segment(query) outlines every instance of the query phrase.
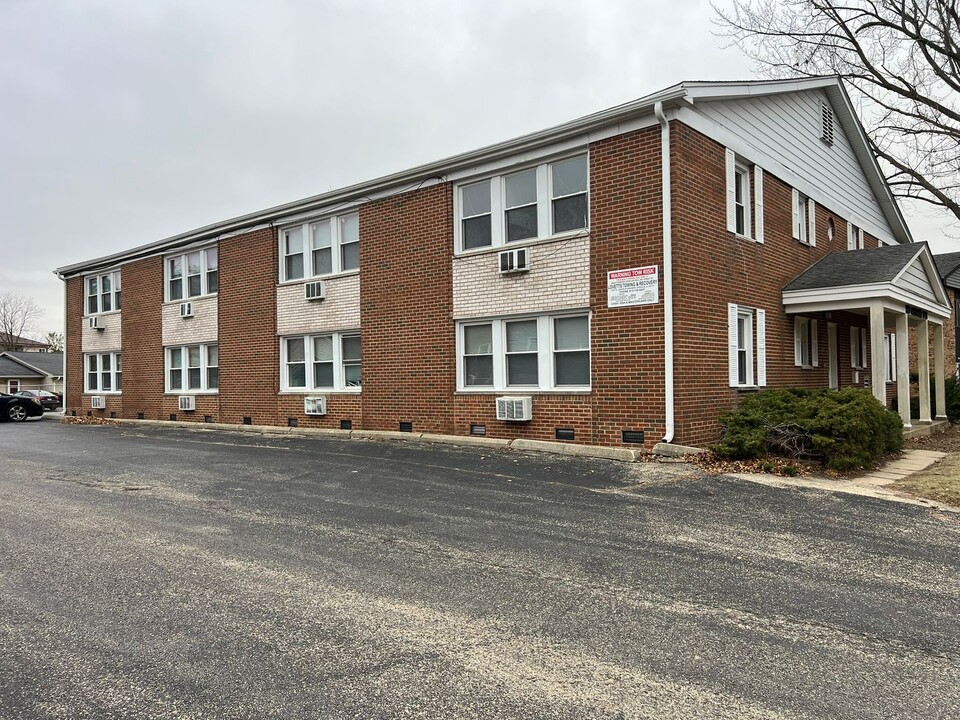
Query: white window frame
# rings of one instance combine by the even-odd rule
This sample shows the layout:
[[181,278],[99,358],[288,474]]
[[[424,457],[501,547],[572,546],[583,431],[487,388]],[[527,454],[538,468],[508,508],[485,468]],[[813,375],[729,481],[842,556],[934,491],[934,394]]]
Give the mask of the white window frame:
[[816,204],[814,200],[796,189],[792,189],[792,236],[801,243],[812,247],[816,247]]
[[[739,237],[754,240],[759,243],[764,243],[763,172],[761,167],[748,161],[728,148],[725,152],[726,174],[726,198],[727,230]],[[737,205],[743,206],[743,229],[739,228],[737,222]],[[738,189],[742,202],[737,202]]]
[[[531,315],[474,319],[457,322],[456,331],[457,355],[457,391],[478,393],[546,391],[561,393],[587,392],[591,390],[591,383],[580,385],[557,385],[555,374],[555,355],[567,352],[587,352],[589,357],[589,374],[592,379],[592,318],[589,312],[580,311],[535,315]],[[506,325],[511,322],[537,321],[537,356],[538,382],[534,385],[507,385]],[[493,385],[467,385],[465,376],[464,329],[469,327],[491,325],[493,368]],[[555,321],[567,318],[587,318],[587,349],[573,351],[555,350]]]
[[795,315],[795,331],[794,336],[795,358],[795,366],[806,368],[812,368],[819,367],[819,351],[818,320]]
[[[588,234],[590,226],[590,196],[591,192],[590,157],[588,152],[582,151],[562,156],[543,163],[510,169],[511,171],[485,177],[475,177],[458,183],[454,189],[454,221],[455,251],[457,255],[487,252],[494,248],[519,247],[525,244],[546,240]],[[537,236],[507,243],[506,177],[536,169],[537,189]],[[463,249],[462,222],[464,218],[462,208],[462,189],[484,182],[489,182],[490,194],[491,244],[468,249]],[[552,166],[582,156],[586,162],[586,191],[572,194],[554,197]],[[555,233],[553,226],[553,200],[581,195],[585,195],[587,214],[585,227]]]
[[[120,352],[106,352],[104,353],[83,353],[84,392],[100,394],[122,394],[122,358]],[[106,372],[110,374],[110,390],[101,389],[104,370],[104,357],[109,357],[109,368]],[[90,358],[96,358],[96,368],[93,372],[96,376],[96,386],[91,385],[89,376],[91,371]],[[117,389],[119,384],[121,388]]]
[[853,222],[848,220],[847,223],[847,250],[865,249],[864,230]]
[[[765,387],[767,383],[766,361],[765,310],[760,308],[728,303],[728,378],[729,386],[735,388],[746,388]],[[740,353],[746,353],[745,371],[746,377],[740,378]],[[742,319],[746,332],[740,333],[740,323]]]
[[[164,348],[164,378],[165,390],[166,394],[184,395],[215,394],[219,393],[219,348],[217,343],[189,343],[184,345],[168,346]],[[189,369],[193,367],[189,365],[189,348],[199,348],[200,362],[200,386],[196,388],[189,388]],[[179,389],[173,387],[171,382],[172,360],[174,351],[181,353],[181,385]],[[217,367],[218,375],[217,388],[209,387],[209,370]],[[217,364],[210,364],[210,350],[216,347]]]
[[868,342],[868,332],[866,328],[850,327],[850,343],[851,367],[858,370],[863,370],[867,368]]
[[[165,302],[176,303],[193,300],[198,298],[214,296],[218,294],[219,286],[219,249],[218,244],[207,245],[191,248],[181,253],[171,254],[164,257],[164,292]],[[196,295],[190,295],[188,288],[188,257],[196,253],[200,253],[200,293]],[[174,297],[171,291],[172,275],[171,263],[176,260],[180,261],[182,272],[180,277],[181,285],[181,293],[179,297]],[[210,292],[210,275],[213,271],[217,273],[217,290]],[[210,262],[211,252],[215,262]]]
[[[84,317],[109,313],[120,312],[121,292],[121,270],[114,270],[108,272],[88,275],[84,276]],[[110,277],[111,292],[111,308],[107,310],[102,310],[102,284],[105,277]],[[97,292],[90,293],[90,280],[96,280]],[[95,298],[96,309],[91,311],[91,297]]]
[[[280,337],[280,384],[281,392],[290,393],[360,393],[362,389],[363,348],[361,339],[361,358],[359,363],[361,370],[361,385],[347,385],[345,378],[345,365],[356,364],[351,360],[345,359],[343,352],[343,338],[361,338],[360,330],[350,330],[346,331],[320,332],[309,334],[300,334]],[[332,340],[333,360],[333,386],[316,386],[314,382],[314,339],[329,336]],[[292,340],[304,340],[305,386],[293,386],[289,384],[287,343]]]
[[[359,273],[359,255],[358,259],[358,267],[343,269],[343,247],[353,244],[358,244],[362,241],[359,231],[359,210],[355,209],[347,212],[313,218],[299,223],[287,225],[281,228],[278,233],[279,279],[280,283],[292,283],[309,281],[316,278],[323,278],[354,273]],[[314,228],[328,222],[330,229],[331,272],[318,273],[314,266],[314,251],[313,242]],[[288,278],[285,259],[289,256],[285,253],[286,235],[290,230],[300,230],[303,243],[303,278]],[[344,242],[342,229],[345,220],[356,215],[358,230],[358,241]]]
[[885,356],[886,382],[889,383],[897,382],[897,368],[896,345],[896,333],[885,333]]

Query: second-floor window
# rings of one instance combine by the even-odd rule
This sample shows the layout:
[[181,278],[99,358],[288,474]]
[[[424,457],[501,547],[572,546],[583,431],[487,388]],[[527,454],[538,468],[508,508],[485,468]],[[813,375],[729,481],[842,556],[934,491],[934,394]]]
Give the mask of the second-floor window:
[[584,154],[463,185],[457,189],[458,251],[465,251],[551,237],[555,235],[583,230],[589,226],[589,199],[588,156]]
[[359,214],[355,212],[306,223],[282,230],[280,236],[281,272],[283,281],[330,275],[359,269]]
[[121,310],[121,295],[120,270],[86,278],[86,311],[88,315]]
[[218,247],[210,247],[175,256],[168,256],[166,262],[167,292],[167,301],[174,302],[189,298],[215,294],[218,292]]

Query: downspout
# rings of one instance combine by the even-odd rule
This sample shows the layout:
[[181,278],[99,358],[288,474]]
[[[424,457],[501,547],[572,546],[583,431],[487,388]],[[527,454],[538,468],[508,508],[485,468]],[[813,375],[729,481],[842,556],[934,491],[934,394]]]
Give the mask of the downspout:
[[671,444],[675,434],[673,308],[672,247],[672,226],[670,144],[670,127],[663,110],[663,103],[659,101],[654,104],[654,112],[661,126],[662,203],[663,243],[664,309],[665,430],[662,442]]

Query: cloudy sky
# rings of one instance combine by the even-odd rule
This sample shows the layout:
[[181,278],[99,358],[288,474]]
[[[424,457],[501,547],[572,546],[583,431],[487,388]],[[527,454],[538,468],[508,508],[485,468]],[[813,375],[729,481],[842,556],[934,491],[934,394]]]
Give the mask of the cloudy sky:
[[[44,310],[37,331],[63,329],[62,285],[51,272],[55,267],[122,250],[230,217],[348,185],[555,124],[633,99],[686,79],[748,79],[756,76],[750,62],[716,35],[709,3],[698,0],[604,0],[588,4],[563,0],[406,0],[402,2],[307,0],[73,0],[0,0],[0,205],[5,222],[0,237],[0,287],[33,297]],[[932,241],[935,252],[960,249],[942,231],[943,219],[928,211],[906,209],[915,237]]]

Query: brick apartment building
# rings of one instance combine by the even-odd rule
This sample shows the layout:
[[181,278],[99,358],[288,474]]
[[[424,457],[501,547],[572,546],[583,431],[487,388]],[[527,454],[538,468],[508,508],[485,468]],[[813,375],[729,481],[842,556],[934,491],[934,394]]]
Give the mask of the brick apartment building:
[[[909,425],[909,336],[912,329],[923,347],[914,368],[924,378],[937,371],[936,414],[943,414],[944,331],[951,309],[928,247],[913,242],[840,81],[827,78],[785,82],[685,83],[579,120],[380,179],[215,224],[105,257],[58,268],[67,288],[67,412],[84,415],[519,437],[607,445],[668,442],[700,445],[718,438],[718,416],[756,388],[869,386],[883,401],[896,397]],[[921,401],[921,422],[932,419],[930,393]]]

